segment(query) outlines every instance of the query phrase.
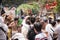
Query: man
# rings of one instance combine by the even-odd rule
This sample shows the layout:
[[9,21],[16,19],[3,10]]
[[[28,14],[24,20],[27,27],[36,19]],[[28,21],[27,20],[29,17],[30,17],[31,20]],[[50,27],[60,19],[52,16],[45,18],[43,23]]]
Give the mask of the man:
[[42,29],[42,25],[39,23],[35,23],[34,26],[35,32],[38,34],[35,36],[35,40],[48,40],[48,39],[45,33],[41,31]]
[[44,19],[45,29],[46,32],[48,32],[48,40],[52,40],[53,34],[53,30],[52,32],[53,29],[51,24],[49,24],[47,19]]

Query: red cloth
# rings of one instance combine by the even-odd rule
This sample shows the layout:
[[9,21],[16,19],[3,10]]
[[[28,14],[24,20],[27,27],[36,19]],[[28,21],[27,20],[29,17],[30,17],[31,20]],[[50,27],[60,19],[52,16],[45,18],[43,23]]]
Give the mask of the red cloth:
[[57,2],[54,2],[50,5],[55,6],[57,5]]
[[48,4],[46,4],[46,9],[49,10],[50,9],[50,5]]

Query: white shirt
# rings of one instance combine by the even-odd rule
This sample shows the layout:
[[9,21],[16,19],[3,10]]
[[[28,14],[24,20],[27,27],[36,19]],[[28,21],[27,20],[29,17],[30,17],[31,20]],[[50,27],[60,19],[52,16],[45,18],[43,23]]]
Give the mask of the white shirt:
[[52,40],[53,34],[53,30],[52,32],[53,28],[51,24],[47,24],[45,29],[48,33],[48,40]]
[[28,32],[30,28],[31,27],[27,24],[26,23],[26,19],[30,16],[26,16],[22,23],[23,26],[22,26],[21,30],[22,34],[26,37]]
[[20,33],[16,33],[16,34],[12,36],[12,39],[24,40],[25,40],[24,35]]
[[35,36],[35,40],[43,40],[47,39],[46,34],[44,33],[40,33]]
[[4,31],[8,32],[8,26],[6,24],[2,23],[0,23],[0,28],[1,26],[4,30]]
[[58,39],[56,40],[60,40],[60,24],[57,24],[56,27],[55,32],[59,33],[58,34]]
[[30,28],[29,25],[25,24],[22,26],[21,32],[26,38],[27,36],[27,34]]

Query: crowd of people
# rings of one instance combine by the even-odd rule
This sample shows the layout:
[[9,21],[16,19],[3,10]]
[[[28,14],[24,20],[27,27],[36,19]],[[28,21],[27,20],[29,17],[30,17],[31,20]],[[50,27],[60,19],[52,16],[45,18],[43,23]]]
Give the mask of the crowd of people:
[[[36,15],[31,13],[28,15],[26,15],[22,14],[22,16],[18,16],[18,18],[15,14],[15,12],[16,8],[14,7],[9,10],[8,11],[8,7],[6,6],[2,9],[0,17],[0,40],[60,40],[60,17],[59,17],[55,20],[51,19],[53,18],[42,17],[39,15],[37,15],[38,13]],[[19,21],[17,20],[22,19],[22,22],[19,26],[18,23]]]

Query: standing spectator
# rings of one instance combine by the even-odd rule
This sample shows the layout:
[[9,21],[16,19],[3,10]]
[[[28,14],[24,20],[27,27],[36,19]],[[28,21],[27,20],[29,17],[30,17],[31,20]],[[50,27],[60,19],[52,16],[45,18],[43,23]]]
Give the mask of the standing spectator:
[[49,32],[48,33],[48,40],[52,40],[53,35],[53,31],[50,29],[53,29],[51,24],[48,23],[48,19],[44,19],[45,25],[45,31]]
[[35,36],[35,40],[48,40],[47,36],[46,35],[46,34],[41,31],[42,29],[42,25],[40,23],[36,23],[35,25],[34,23],[35,32],[37,32],[37,35]]
[[0,40],[7,40],[7,37],[8,27],[4,22],[4,20],[1,16],[0,18]]

